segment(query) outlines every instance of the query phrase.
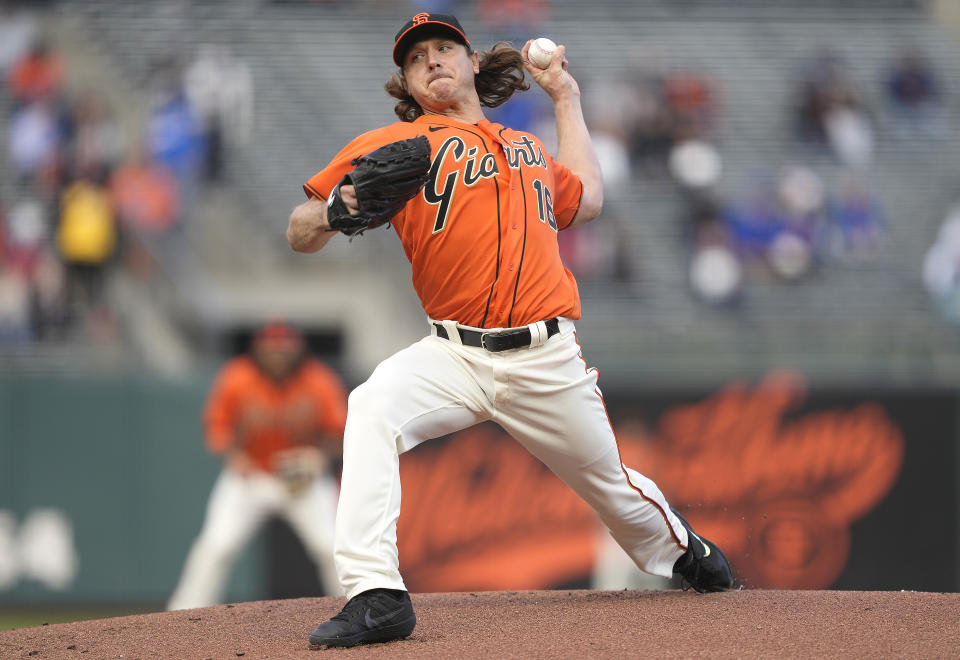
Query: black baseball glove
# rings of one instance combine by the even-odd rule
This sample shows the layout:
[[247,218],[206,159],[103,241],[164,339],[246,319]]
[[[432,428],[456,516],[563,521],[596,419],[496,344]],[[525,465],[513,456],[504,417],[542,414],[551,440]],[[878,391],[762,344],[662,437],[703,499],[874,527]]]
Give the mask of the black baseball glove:
[[[339,231],[348,236],[360,235],[365,230],[378,227],[390,221],[420,190],[426,182],[431,164],[431,147],[429,141],[424,135],[390,143],[350,162],[356,168],[345,175],[333,192],[328,209],[328,220],[331,230]],[[350,214],[340,196],[341,185],[353,185],[356,191],[358,211],[355,215]]]

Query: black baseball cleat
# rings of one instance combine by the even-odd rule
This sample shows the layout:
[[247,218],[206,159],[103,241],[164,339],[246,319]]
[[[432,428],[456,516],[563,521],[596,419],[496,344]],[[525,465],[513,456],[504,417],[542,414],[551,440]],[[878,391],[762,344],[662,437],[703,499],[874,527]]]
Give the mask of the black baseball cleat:
[[731,589],[734,583],[734,576],[728,560],[718,546],[711,541],[696,534],[683,516],[675,509],[671,508],[688,532],[688,546],[686,552],[674,563],[673,572],[682,576],[681,585],[684,590],[692,588],[699,593],[725,591]]
[[341,612],[316,628],[308,639],[312,646],[326,646],[349,647],[360,644],[382,642],[405,638],[411,634],[416,624],[416,618],[409,595],[406,591],[386,589],[373,589],[361,593],[349,600]]

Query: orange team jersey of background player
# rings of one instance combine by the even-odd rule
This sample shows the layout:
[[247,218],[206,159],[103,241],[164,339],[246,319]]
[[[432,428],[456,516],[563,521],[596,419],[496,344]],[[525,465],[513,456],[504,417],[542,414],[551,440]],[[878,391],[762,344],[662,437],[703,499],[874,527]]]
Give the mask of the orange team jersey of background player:
[[414,286],[426,314],[433,320],[454,320],[463,325],[482,328],[516,327],[555,317],[580,318],[581,307],[575,278],[561,263],[556,232],[569,226],[579,207],[583,187],[578,177],[548,154],[542,143],[534,136],[483,120],[474,125],[437,115],[424,115],[411,122],[399,122],[362,134],[343,149],[324,170],[311,177],[304,187],[305,194],[325,201],[344,175],[353,169],[350,161],[392,141],[424,135],[430,140],[433,161],[427,185],[392,221],[412,267]]
[[276,382],[262,372],[251,357],[245,355],[236,357],[227,362],[219,373],[207,401],[205,409],[206,439],[208,449],[215,453],[222,453],[234,447],[244,450],[260,469],[270,472],[274,470],[273,458],[279,452],[308,444],[314,446],[317,435],[342,438],[346,417],[346,393],[340,380],[334,371],[316,359],[306,358],[283,382]]

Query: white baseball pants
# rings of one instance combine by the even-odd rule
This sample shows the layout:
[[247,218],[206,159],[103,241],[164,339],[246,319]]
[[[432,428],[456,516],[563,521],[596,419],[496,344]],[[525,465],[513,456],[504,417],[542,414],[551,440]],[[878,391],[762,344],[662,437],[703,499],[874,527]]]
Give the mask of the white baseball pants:
[[167,606],[168,611],[212,606],[221,603],[229,573],[238,554],[271,515],[279,515],[287,521],[302,541],[308,554],[317,566],[321,581],[330,595],[341,594],[333,559],[332,544],[337,492],[336,480],[327,474],[320,477],[302,494],[293,496],[278,477],[264,472],[243,476],[225,468],[218,478],[211,493],[202,530],[190,549],[180,580]]
[[372,588],[406,589],[399,571],[396,529],[401,506],[399,455],[423,442],[492,419],[561,478],[595,510],[616,541],[643,571],[668,578],[687,544],[687,532],[672,512],[656,484],[636,471],[623,466],[597,383],[598,374],[584,363],[571,320],[560,319],[560,333],[536,348],[516,349],[497,353],[461,344],[453,322],[443,322],[450,340],[431,335],[384,360],[367,381],[350,393],[344,443],[344,466],[336,524],[334,555],[339,578],[348,598]]

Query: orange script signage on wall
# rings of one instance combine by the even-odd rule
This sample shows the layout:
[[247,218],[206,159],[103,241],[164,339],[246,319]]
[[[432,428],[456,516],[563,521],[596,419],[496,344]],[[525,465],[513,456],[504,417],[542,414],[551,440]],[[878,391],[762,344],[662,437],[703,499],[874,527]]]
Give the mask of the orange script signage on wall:
[[[652,427],[639,414],[622,405],[614,423],[624,463],[650,476],[699,531],[723,546],[742,582],[751,587],[784,588],[822,588],[830,585],[843,570],[849,551],[851,523],[872,510],[895,484],[903,459],[904,443],[901,431],[878,403],[861,403],[851,407],[803,412],[807,397],[803,383],[794,375],[777,373],[757,385],[731,384],[701,402],[669,407]],[[549,588],[587,577],[591,573],[602,528],[590,508],[498,427],[483,424],[405,455],[401,460],[403,507],[399,531],[401,566],[410,587],[417,591]]]

